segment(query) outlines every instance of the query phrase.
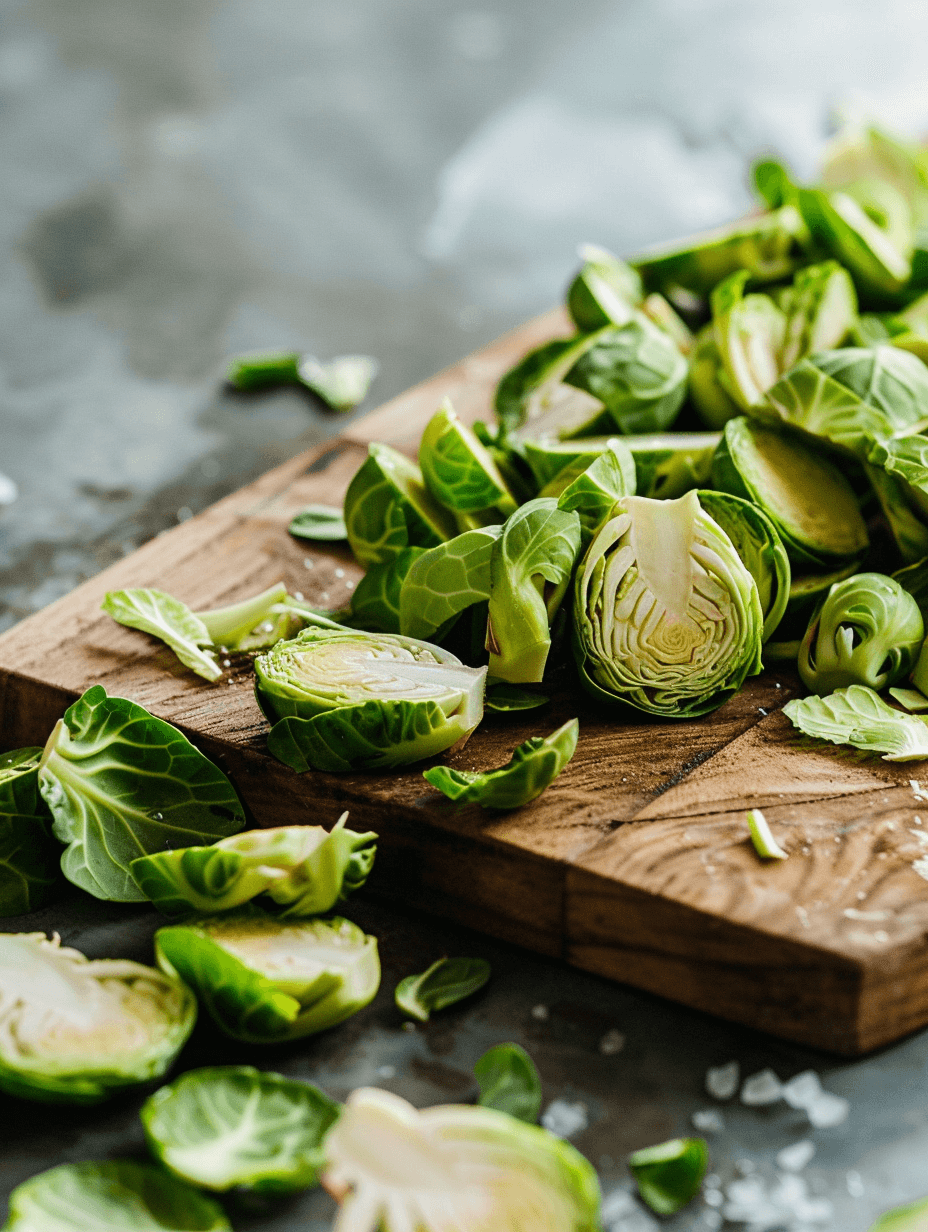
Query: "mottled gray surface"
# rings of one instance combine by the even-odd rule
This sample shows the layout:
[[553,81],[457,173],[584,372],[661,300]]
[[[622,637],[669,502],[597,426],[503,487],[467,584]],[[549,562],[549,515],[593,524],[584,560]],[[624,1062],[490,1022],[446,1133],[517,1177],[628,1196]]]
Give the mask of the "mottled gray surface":
[[[220,387],[223,357],[236,350],[285,344],[322,355],[366,350],[383,364],[370,403],[385,399],[554,301],[570,271],[576,242],[591,239],[626,251],[736,214],[745,206],[747,158],[774,147],[811,172],[832,106],[870,109],[911,132],[928,126],[924,73],[928,10],[922,2],[864,3],[860,0],[579,0],[568,8],[551,0],[506,0],[483,9],[433,0],[0,0],[0,470],[17,483],[21,497],[0,511],[0,628],[42,606],[140,542],[292,453],[328,436],[343,422],[296,392],[241,399]],[[360,1083],[379,1082],[423,1104],[469,1096],[471,1065],[489,1044],[515,1038],[533,1052],[551,1098],[586,1104],[590,1126],[574,1140],[599,1165],[607,1190],[628,1182],[622,1159],[629,1150],[687,1130],[690,1113],[711,1103],[700,1090],[705,1066],[738,1057],[746,1074],[770,1064],[784,1077],[814,1065],[853,1106],[845,1125],[816,1132],[809,1190],[833,1202],[834,1216],[802,1227],[862,1232],[883,1207],[928,1193],[928,1036],[922,1034],[862,1063],[839,1064],[479,939],[367,903],[352,913],[382,938],[386,979],[378,1003],[332,1034],[279,1053],[237,1049],[202,1026],[185,1056],[186,1065],[244,1058],[316,1080],[337,1097]],[[54,1163],[141,1150],[135,1098],[92,1111],[49,1110],[4,1099],[0,1121],[0,1189]],[[407,1033],[388,996],[396,979],[444,952],[486,954],[497,973],[485,995]],[[148,956],[152,914],[77,899],[12,926],[54,928],[90,953]],[[712,1139],[713,1168],[727,1180],[745,1158],[771,1176],[775,1151],[809,1133],[802,1116],[780,1104],[771,1109],[726,1108],[727,1130]],[[329,1201],[319,1194],[261,1215],[239,1210],[235,1226],[288,1232],[329,1227]],[[670,1222],[680,1232],[717,1226],[702,1205]],[[597,1043],[613,1027],[628,1037],[623,1051],[603,1057]],[[614,1228],[648,1229],[643,1214]]]

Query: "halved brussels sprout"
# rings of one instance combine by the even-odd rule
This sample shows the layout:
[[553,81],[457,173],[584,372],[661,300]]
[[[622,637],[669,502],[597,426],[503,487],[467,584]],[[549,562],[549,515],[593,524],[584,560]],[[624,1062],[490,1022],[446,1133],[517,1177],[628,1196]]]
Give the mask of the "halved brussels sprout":
[[20,915],[36,909],[52,900],[63,884],[60,871],[61,846],[52,837],[50,816],[38,789],[38,772],[42,750],[36,747],[0,754],[0,916]]
[[795,642],[795,649],[790,657],[795,658],[798,654],[800,642],[816,609],[821,605],[833,585],[856,573],[862,563],[858,559],[839,569],[825,573],[798,573],[792,569],[787,606],[777,631],[777,641]]
[[798,207],[814,241],[840,261],[850,272],[863,291],[881,298],[895,294],[903,288],[911,274],[911,229],[905,235],[908,242],[898,247],[898,234],[892,235],[875,220],[864,206],[846,191],[800,188],[796,195]]
[[699,331],[690,364],[689,389],[691,398],[702,421],[707,427],[715,429],[723,427],[729,419],[741,414],[741,409],[719,380],[722,367],[721,356],[716,341],[713,324],[709,323]]
[[760,401],[767,389],[776,382],[780,369],[780,354],[785,341],[787,320],[785,313],[766,295],[757,293],[744,296],[744,288],[750,277],[749,271],[741,269],[727,278],[712,291],[713,332],[722,366],[718,379],[723,388],[743,410]]
[[706,295],[728,275],[740,269],[746,269],[753,280],[760,282],[778,281],[790,275],[800,262],[808,240],[807,229],[798,211],[790,204],[771,212],[746,219],[650,250],[633,259],[632,263],[642,276],[647,287],[666,292],[675,287],[682,287],[699,295]]
[[763,616],[756,586],[728,536],[701,508],[695,491],[675,501],[657,501],[635,496],[617,502],[613,517],[597,532],[576,575],[574,605],[575,652],[582,682],[594,696],[606,701],[622,701],[648,712],[674,718],[694,717],[716,709],[738,690],[747,676],[759,672]]
[[636,469],[636,494],[655,499],[675,499],[690,490],[704,486],[709,480],[713,456],[722,436],[718,432],[673,433],[633,436],[622,438],[634,457]]
[[787,553],[771,520],[757,504],[725,492],[701,490],[697,494],[703,510],[725,531],[755,582],[764,617],[763,642],[767,642],[776,630],[786,610],[790,591],[791,571]]
[[568,373],[573,369],[579,358],[614,327],[608,326],[592,333],[548,342],[530,352],[499,381],[494,402],[497,419],[504,433],[517,439],[521,431],[529,435],[555,435],[566,438],[593,435],[614,428],[613,420],[599,400],[583,390],[564,383]]
[[522,506],[509,518],[491,551],[491,574],[486,648],[490,651],[489,676],[515,684],[541,681],[551,644],[550,626],[566,593],[580,548],[581,533],[579,514],[560,509],[553,498],[538,498]]
[[263,894],[280,908],[279,919],[323,914],[366,881],[374,862],[376,833],[358,833],[344,827],[349,813],[344,812],[330,832],[319,826],[291,826],[248,831],[210,846],[182,848],[134,860],[130,871],[144,893],[158,909],[170,916],[231,910]]
[[400,630],[405,636],[442,640],[463,612],[477,603],[488,600],[490,592],[490,560],[493,545],[502,533],[502,526],[492,526],[467,532],[422,554],[411,566],[404,579],[400,592]]
[[156,1092],[144,1103],[140,1114],[149,1148],[171,1173],[198,1186],[220,1192],[239,1187],[262,1194],[289,1194],[315,1185],[324,1159],[320,1143],[340,1114],[340,1106],[313,1085],[246,1066],[222,1066],[192,1070]]
[[676,1139],[636,1151],[629,1158],[629,1167],[635,1178],[640,1195],[650,1208],[662,1215],[672,1215],[690,1203],[700,1190],[708,1163],[708,1152],[705,1140],[701,1138]]
[[853,283],[847,271],[835,261],[828,261],[797,271],[792,285],[780,294],[779,303],[786,315],[785,337],[779,357],[779,370],[785,371],[810,354],[827,351],[841,346],[854,327],[857,319],[857,298]]
[[357,561],[366,567],[387,562],[407,547],[430,547],[454,536],[457,530],[453,515],[435,500],[426,487],[420,470],[413,462],[387,445],[372,442],[369,447],[369,455],[350,482],[345,498],[344,512],[349,542]]
[[[925,496],[898,475],[880,465],[865,465],[864,470],[875,494],[902,561],[907,564],[916,562],[928,554],[928,527],[922,519],[926,515],[918,508]],[[888,458],[880,446],[876,446],[872,456]]]
[[427,487],[434,497],[450,510],[463,513],[476,513],[491,509],[500,514],[493,520],[500,521],[516,509],[517,504],[492,457],[471,429],[459,420],[447,398],[425,428],[419,447],[419,464]]
[[443,1232],[502,1232],[599,1232],[600,1191],[594,1169],[571,1145],[540,1128],[488,1107],[442,1106],[419,1111],[392,1092],[366,1087],[351,1093],[342,1116],[325,1138],[326,1169],[322,1184],[342,1202],[340,1222],[354,1232]]
[[893,579],[878,573],[861,573],[832,586],[820,611],[813,617],[803,641],[798,660],[800,676],[811,691],[822,696],[853,684],[865,685],[878,692],[909,674],[915,663],[925,636],[923,620],[916,601]]
[[154,938],[158,965],[171,976],[178,976],[197,996],[222,1031],[233,1038],[250,1043],[268,1043],[297,1038],[333,1027],[369,1004],[379,988],[380,970],[376,939],[343,918],[282,921],[250,905],[233,913],[195,919],[158,930]]
[[806,563],[822,568],[833,567],[860,555],[868,545],[867,531],[850,484],[838,468],[813,447],[742,417],[728,421],[712,463],[713,486],[755,502],[768,514],[782,540],[793,564]]
[[437,646],[400,635],[372,634],[354,630],[309,628],[290,641],[281,643],[255,660],[257,699],[273,726],[267,744],[273,755],[299,772],[311,768],[333,771],[390,767],[420,760],[463,742],[480,722],[486,668],[466,668],[455,656]]
[[105,1099],[122,1089],[160,1077],[170,1067],[192,1031],[196,1017],[196,1003],[190,991],[175,977],[132,961],[116,959],[90,961],[78,950],[61,947],[57,935],[51,940],[41,933],[0,934],[0,1089],[16,1096],[46,1102],[91,1104]]
[[371,632],[397,634],[401,632],[401,594],[405,579],[419,557],[430,549],[418,548],[405,548],[387,562],[369,567],[354,589],[351,598],[349,622],[352,626]]
[[623,324],[631,318],[633,308],[641,303],[644,294],[640,276],[631,266],[607,250],[591,244],[582,244],[577,252],[584,263],[568,289],[566,300],[568,310],[578,329],[585,332],[591,332],[610,324]]
[[928,167],[921,147],[895,138],[873,126],[847,122],[829,144],[823,160],[822,181],[827,188],[842,188],[864,181],[880,181],[893,187],[908,203],[916,218],[923,218],[928,212]]

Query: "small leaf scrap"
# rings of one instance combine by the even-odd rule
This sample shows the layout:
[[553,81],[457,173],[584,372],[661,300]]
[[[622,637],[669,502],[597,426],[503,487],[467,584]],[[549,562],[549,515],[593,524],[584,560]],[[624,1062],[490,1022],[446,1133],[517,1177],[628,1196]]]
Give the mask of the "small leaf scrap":
[[488,982],[491,972],[490,964],[486,960],[474,958],[442,958],[430,966],[424,973],[407,977],[400,982],[395,991],[395,1003],[399,1009],[417,1021],[427,1022],[432,1012],[445,1008],[475,993]]

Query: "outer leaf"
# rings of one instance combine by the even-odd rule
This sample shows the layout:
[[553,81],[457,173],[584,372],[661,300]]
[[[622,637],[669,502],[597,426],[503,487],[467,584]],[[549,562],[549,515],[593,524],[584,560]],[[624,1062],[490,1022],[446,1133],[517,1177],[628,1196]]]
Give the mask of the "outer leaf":
[[514,685],[501,684],[488,687],[485,698],[485,710],[499,712],[511,712],[535,709],[547,704],[551,700],[548,696]]
[[322,1139],[339,1115],[340,1106],[314,1086],[242,1065],[193,1070],[156,1092],[142,1106],[141,1117],[150,1150],[175,1176],[216,1192],[242,1187],[261,1193],[290,1193],[315,1185],[323,1162]]
[[52,836],[47,811],[38,790],[38,771],[41,748],[27,748],[0,755],[0,916],[24,914],[51,901],[62,884],[59,865],[61,849]]
[[311,356],[302,357],[298,365],[299,380],[322,399],[331,408],[338,411],[348,411],[363,401],[379,369],[378,360],[362,355],[343,355],[325,363]]
[[40,790],[51,811],[55,836],[68,847],[60,859],[65,877],[96,897],[118,901],[145,900],[128,869],[133,859],[170,847],[192,845],[240,831],[245,821],[241,804],[228,778],[170,724],[156,718],[130,700],[108,697],[103,686],[94,686],[65,712],[46,744],[39,772]]
[[418,638],[443,638],[463,611],[490,597],[490,560],[493,545],[502,533],[502,526],[491,526],[467,532],[423,553],[412,562],[404,578],[400,592],[400,629],[403,634]]
[[823,698],[814,696],[790,701],[783,710],[797,728],[806,734],[838,744],[848,744],[861,749],[883,753],[886,761],[908,761],[928,758],[928,724],[918,717],[895,710],[884,702],[869,687],[852,685]]
[[593,435],[600,431],[607,431],[613,426],[611,418],[599,400],[587,393],[577,391],[564,384],[565,378],[582,355],[613,327],[567,339],[556,339],[532,351],[501,379],[495,394],[495,409],[498,422],[506,434],[523,429],[536,436],[548,433],[559,436]]
[[[633,456],[624,444],[617,439],[609,443],[609,447],[578,474],[571,477],[572,468],[568,468],[543,490],[542,496],[557,495],[558,508],[568,512],[576,512],[580,518],[582,543],[586,545],[607,517],[616,500],[635,492],[635,465]],[[551,489],[561,487],[559,494]]]
[[459,420],[447,398],[425,428],[419,447],[419,463],[427,486],[435,498],[448,508],[457,512],[472,513],[497,507],[503,517],[515,510],[517,504],[490,453],[470,428]]
[[875,467],[881,468],[895,482],[894,489],[897,494],[894,505],[912,509],[923,524],[928,517],[928,439],[921,435],[913,435],[904,438],[876,443],[870,451],[868,460]]
[[636,1151],[629,1158],[629,1166],[636,1180],[641,1198],[660,1215],[674,1214],[688,1204],[698,1194],[708,1163],[707,1143],[702,1138],[673,1139],[660,1145]]
[[280,582],[260,593],[241,601],[218,608],[195,613],[204,625],[213,645],[230,650],[254,650],[275,642],[285,635],[289,626],[290,612],[285,609],[290,601],[284,584]]
[[582,331],[593,331],[608,325],[622,325],[631,318],[633,308],[642,302],[643,290],[640,276],[631,266],[607,250],[591,244],[582,244],[577,252],[584,263],[567,291],[567,308],[578,329]]
[[201,918],[158,930],[155,937],[156,959],[163,970],[178,975],[194,991],[222,1031],[233,1038],[250,1043],[267,1043],[297,1038],[333,1027],[370,1003],[379,988],[380,970],[376,940],[348,921],[338,917],[325,920],[279,921],[251,906],[228,915]]
[[371,631],[399,634],[401,630],[401,591],[406,577],[416,560],[426,552],[424,548],[406,548],[386,563],[370,566],[362,579],[358,583],[351,598],[351,623],[359,628]]
[[881,1216],[871,1228],[869,1232],[928,1232],[928,1198],[893,1209]]
[[495,770],[484,772],[470,772],[457,770],[444,766],[436,766],[424,771],[423,778],[451,799],[463,803],[479,803],[483,808],[508,809],[520,807],[538,797],[563,770],[575,752],[579,728],[578,721],[573,718],[547,737],[532,737],[516,748],[509,763]]
[[847,388],[869,406],[883,413],[893,433],[924,425],[928,414],[928,368],[912,355],[891,345],[876,345],[868,347],[846,347],[813,355],[812,363],[824,373]]
[[344,521],[342,510],[336,507],[322,504],[310,504],[298,513],[289,523],[288,530],[293,537],[315,541],[337,541],[347,539],[347,528]]
[[515,1043],[505,1043],[492,1048],[479,1059],[473,1072],[480,1088],[479,1104],[508,1114],[531,1125],[537,1123],[542,1099],[542,1092],[539,1074],[528,1053]]
[[580,520],[577,513],[560,510],[552,498],[539,498],[524,505],[510,517],[492,550],[487,648],[490,652],[489,674],[499,680],[515,683],[538,682],[542,678],[550,647],[550,626],[567,590],[580,547]]
[[395,1001],[398,1008],[410,1017],[422,1022],[428,1021],[432,1012],[445,1008],[474,994],[488,982],[491,974],[490,964],[486,960],[467,958],[441,958],[421,974],[404,978],[397,986],[395,993]]
[[[886,466],[865,464],[863,469],[869,482],[901,559],[907,564],[913,564],[928,555],[928,525],[922,520],[924,516],[919,507],[921,503],[928,502],[928,495],[911,486]],[[876,445],[873,452],[874,457],[886,457],[881,445]]]
[[146,632],[164,641],[183,663],[203,678],[212,681],[220,677],[222,672],[212,653],[200,648],[211,645],[212,639],[201,619],[179,600],[164,592],[148,589],[134,588],[120,591],[108,592],[102,605],[103,610],[119,623]]

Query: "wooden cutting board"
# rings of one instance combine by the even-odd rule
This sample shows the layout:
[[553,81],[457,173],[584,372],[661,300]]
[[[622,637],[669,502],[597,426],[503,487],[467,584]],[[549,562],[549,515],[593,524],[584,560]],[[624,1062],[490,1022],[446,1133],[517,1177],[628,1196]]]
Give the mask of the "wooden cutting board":
[[[799,688],[791,671],[767,670],[717,713],[698,720],[667,724],[627,711],[601,711],[569,684],[543,710],[488,719],[450,763],[466,770],[502,765],[516,744],[578,715],[582,728],[577,753],[559,780],[534,804],[502,816],[452,804],[422,781],[421,766],[386,774],[296,774],[266,754],[266,723],[255,704],[249,663],[236,660],[228,677],[210,685],[183,668],[159,642],[113,623],[99,608],[105,591],[130,586],[160,587],[199,609],[237,600],[281,580],[317,605],[340,606],[360,573],[346,548],[298,543],[285,531],[291,517],[308,502],[338,504],[370,441],[384,441],[414,455],[421,430],[445,394],[468,421],[489,416],[494,383],[527,349],[570,329],[558,310],[535,320],[351,425],[336,441],[299,456],[150,543],[0,637],[0,750],[43,743],[66,705],[92,684],[132,699],[177,725],[229,773],[258,825],[331,822],[347,807],[353,827],[381,835],[372,890],[586,969],[739,1022],[848,1056],[866,1052],[928,1023],[928,882],[912,867],[928,853],[928,802],[910,782],[919,765],[895,766],[871,756],[803,741],[778,710]],[[744,810],[762,806],[790,859],[764,864],[749,843]]]

